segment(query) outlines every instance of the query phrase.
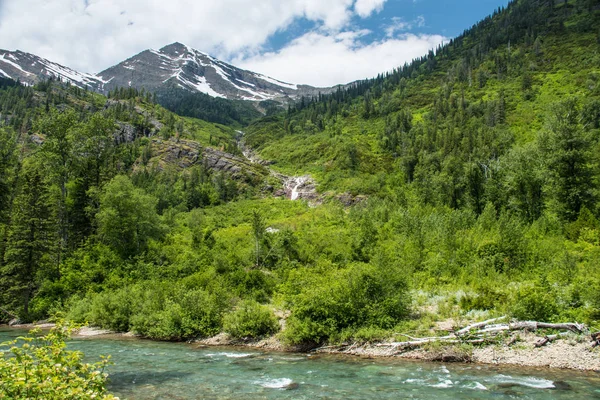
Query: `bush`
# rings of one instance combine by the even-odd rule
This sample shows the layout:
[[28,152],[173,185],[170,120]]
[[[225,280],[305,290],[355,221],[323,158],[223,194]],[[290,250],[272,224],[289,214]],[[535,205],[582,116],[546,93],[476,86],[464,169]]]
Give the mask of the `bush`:
[[279,329],[278,320],[269,308],[254,301],[249,300],[241,303],[236,310],[225,316],[224,321],[224,331],[228,333],[235,338],[258,338],[276,333]]
[[0,398],[15,399],[76,400],[99,399],[103,400],[116,399],[111,395],[107,394],[105,387],[107,376],[104,370],[109,360],[105,358],[94,364],[83,363],[83,354],[79,352],[66,350],[65,340],[69,337],[70,329],[65,329],[60,323],[45,336],[39,336],[41,331],[37,330],[31,331],[29,336],[5,343],[0,344]]
[[118,332],[128,332],[130,329],[130,319],[133,313],[133,308],[138,301],[137,293],[135,286],[114,291],[109,291],[98,294],[93,297],[90,311],[88,316],[89,322],[100,327]]
[[69,316],[72,320],[80,322],[86,321],[97,326],[119,332],[132,331],[148,338],[162,340],[183,340],[214,335],[220,331],[222,323],[222,315],[229,306],[228,294],[185,287],[168,282],[152,282],[130,286],[114,291],[103,292],[92,297],[91,301],[84,299],[74,303],[69,312]]
[[537,286],[529,286],[523,287],[519,289],[513,301],[511,308],[511,312],[512,316],[520,320],[550,321],[558,313],[558,306],[555,297],[548,288]]
[[181,287],[176,287],[172,289],[164,285],[148,288],[144,293],[140,309],[132,318],[131,322],[133,331],[149,338],[163,340],[184,340],[199,337],[207,337],[218,333],[221,328],[223,313],[228,304],[225,296],[213,294],[199,289],[187,290]]
[[[408,316],[410,302],[406,282],[398,274],[386,273],[378,269],[363,265],[357,265],[353,268],[327,274],[313,275],[303,279],[299,277],[306,275],[306,271],[290,279],[298,292],[287,297],[292,311],[285,333],[285,339],[292,344],[309,343],[319,344],[345,330],[356,330],[367,327],[389,329]],[[292,282],[298,278],[300,282]]]
[[67,305],[67,310],[66,319],[75,323],[79,324],[83,324],[87,323],[91,311],[92,303],[89,298],[84,298],[72,297]]
[[490,286],[485,285],[477,287],[474,295],[468,294],[460,298],[460,306],[464,311],[477,310],[487,310],[496,309],[505,304],[507,297],[505,293]]
[[589,303],[589,319],[595,321],[600,321],[600,280],[596,279],[589,283],[587,296],[586,296]]

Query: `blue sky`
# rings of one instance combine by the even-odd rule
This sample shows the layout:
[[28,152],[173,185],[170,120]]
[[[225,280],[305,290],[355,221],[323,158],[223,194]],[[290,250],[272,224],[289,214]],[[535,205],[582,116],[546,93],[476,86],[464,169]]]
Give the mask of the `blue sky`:
[[[463,31],[492,13],[498,8],[508,4],[508,0],[464,0],[460,1],[436,0],[388,0],[384,5],[383,10],[364,19],[354,14],[351,23],[356,26],[371,30],[373,34],[365,38],[364,41],[380,39],[386,35],[386,28],[399,19],[405,22],[411,23],[412,27],[407,27],[406,31],[417,34],[438,34],[451,38],[460,35]],[[274,35],[269,39],[268,48],[274,50],[282,48],[290,41],[306,32],[317,28],[319,23],[302,18],[297,20],[287,29]],[[422,20],[422,24],[417,23]]]
[[[323,29],[323,21],[306,18],[298,18],[283,29],[270,36],[261,49],[261,53],[249,58],[240,57],[231,59],[236,64],[293,82],[308,82],[314,85],[330,85],[374,76],[379,73],[387,71],[427,52],[430,48],[459,35],[466,29],[492,13],[500,7],[505,7],[509,0],[468,0],[456,1],[434,0],[381,0],[383,3],[380,9],[375,9],[366,17],[353,13],[340,32],[363,32],[342,46],[329,40],[339,31]],[[345,65],[344,72],[334,67],[330,69],[323,65],[336,64],[336,60]],[[312,37],[308,44],[302,42],[307,36]],[[306,61],[302,61],[303,54],[311,54]]]
[[326,86],[370,77],[402,65],[455,36],[498,8],[507,4],[507,0],[216,0],[26,0],[12,1],[0,0],[0,48],[29,52],[84,72],[99,72],[146,49],[157,49],[176,41],[181,42],[238,66],[268,75],[287,82]]

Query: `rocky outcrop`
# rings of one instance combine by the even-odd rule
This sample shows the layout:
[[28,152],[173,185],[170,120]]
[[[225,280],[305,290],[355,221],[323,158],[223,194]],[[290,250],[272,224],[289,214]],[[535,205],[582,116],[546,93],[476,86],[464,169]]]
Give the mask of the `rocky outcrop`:
[[244,158],[239,157],[210,147],[203,147],[197,142],[181,139],[172,138],[168,140],[154,138],[152,141],[152,148],[153,158],[160,169],[168,165],[173,165],[183,169],[192,167],[194,165],[202,164],[214,171],[226,173],[236,177],[240,177],[244,174],[253,175],[268,175],[268,171],[264,167],[252,163]]
[[287,198],[291,200],[297,200],[301,199],[308,200],[317,200],[318,196],[316,192],[316,185],[314,181],[310,176],[300,176],[298,177],[284,177],[283,182],[284,192]]
[[137,136],[137,129],[133,126],[131,124],[122,122],[118,122],[115,130],[113,134],[114,139],[117,144],[129,143],[134,141]]

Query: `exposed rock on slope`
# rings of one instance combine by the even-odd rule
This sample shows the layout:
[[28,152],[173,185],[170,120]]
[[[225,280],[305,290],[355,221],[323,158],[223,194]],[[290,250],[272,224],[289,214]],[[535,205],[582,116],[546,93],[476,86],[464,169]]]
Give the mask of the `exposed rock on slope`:
[[267,176],[268,172],[264,167],[254,164],[243,158],[209,147],[204,147],[193,141],[172,138],[168,140],[164,140],[157,138],[152,138],[152,158],[149,163],[154,163],[160,168],[164,168],[168,165],[174,165],[180,168],[188,168],[202,163],[208,168],[217,172],[223,172],[229,174],[235,178],[241,178],[245,175],[262,176]]

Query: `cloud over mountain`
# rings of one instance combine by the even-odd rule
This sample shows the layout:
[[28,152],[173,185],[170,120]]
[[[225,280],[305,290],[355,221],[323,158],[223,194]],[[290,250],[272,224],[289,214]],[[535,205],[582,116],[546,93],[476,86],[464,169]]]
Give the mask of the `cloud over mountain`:
[[[257,1],[239,0],[201,1],[173,0],[20,0],[0,2],[0,48],[25,50],[85,72],[97,72],[147,48],[157,48],[171,42],[181,41],[227,61],[242,61],[243,66],[260,66],[257,71],[301,83],[324,85],[339,83],[348,77],[354,79],[370,76],[381,70],[383,60],[370,58],[373,68],[367,69],[360,57],[391,57],[389,66],[396,66],[413,57],[421,54],[441,39],[437,36],[389,37],[368,43],[352,39],[339,39],[349,32],[361,31],[352,24],[382,10],[387,0],[261,0]],[[273,51],[265,51],[270,38],[287,31],[296,21],[310,22],[310,29],[291,38]],[[325,57],[326,52],[335,55],[344,66],[346,73],[343,78],[335,72],[339,69],[332,57]],[[267,61],[278,66],[277,70],[266,66]],[[321,65],[317,71],[310,67],[316,64]],[[298,62],[306,67],[298,69]],[[312,55],[319,55],[316,61]]]

